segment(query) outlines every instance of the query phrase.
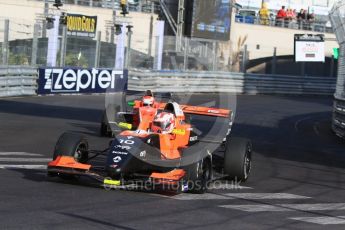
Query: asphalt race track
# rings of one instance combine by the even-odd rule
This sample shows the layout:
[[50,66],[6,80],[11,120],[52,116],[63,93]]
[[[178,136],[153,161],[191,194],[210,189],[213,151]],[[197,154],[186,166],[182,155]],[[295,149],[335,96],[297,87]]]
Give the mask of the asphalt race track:
[[[330,129],[332,110],[332,97],[265,96],[239,96],[237,111],[233,135],[252,138],[255,153],[253,161],[254,165],[251,176],[247,182],[239,185],[222,183],[214,184],[214,188],[204,195],[190,194],[174,195],[116,190],[109,191],[85,182],[54,180],[48,180],[44,168],[50,158],[58,136],[65,131],[78,131],[88,136],[93,148],[104,148],[110,139],[99,138],[99,124],[104,106],[104,96],[59,96],[55,97],[33,97],[0,99],[0,229],[126,229],[244,229],[345,229],[345,141],[337,138]],[[209,98],[205,94],[199,98]]]

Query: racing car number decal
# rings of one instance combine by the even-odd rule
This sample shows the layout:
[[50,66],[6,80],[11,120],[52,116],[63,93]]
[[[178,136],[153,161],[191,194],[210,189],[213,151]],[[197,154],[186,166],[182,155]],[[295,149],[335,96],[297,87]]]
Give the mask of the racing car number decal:
[[119,139],[120,144],[124,144],[133,145],[135,142],[132,140],[127,140]]

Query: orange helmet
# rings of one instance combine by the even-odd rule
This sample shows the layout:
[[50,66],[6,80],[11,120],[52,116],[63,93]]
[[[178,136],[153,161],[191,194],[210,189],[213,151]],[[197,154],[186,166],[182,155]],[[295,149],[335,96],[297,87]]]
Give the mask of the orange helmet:
[[144,96],[142,100],[143,106],[150,106],[152,107],[154,103],[154,98],[151,96]]
[[156,115],[152,124],[152,126],[151,128],[153,132],[162,133],[171,133],[175,127],[175,118],[173,114],[168,112],[161,112],[160,114]]

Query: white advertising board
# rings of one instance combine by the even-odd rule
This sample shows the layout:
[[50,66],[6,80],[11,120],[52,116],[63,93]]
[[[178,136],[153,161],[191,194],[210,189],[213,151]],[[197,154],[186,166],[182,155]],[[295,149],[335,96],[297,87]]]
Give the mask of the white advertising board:
[[324,40],[322,35],[295,35],[295,61],[298,62],[325,62],[325,45]]

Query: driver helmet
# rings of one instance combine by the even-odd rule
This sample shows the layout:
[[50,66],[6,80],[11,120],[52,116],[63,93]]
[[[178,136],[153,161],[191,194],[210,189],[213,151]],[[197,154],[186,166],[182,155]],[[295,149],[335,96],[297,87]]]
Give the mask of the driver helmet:
[[152,107],[154,103],[154,98],[151,96],[144,96],[142,100],[143,106],[150,106]]
[[152,130],[153,132],[162,133],[172,133],[172,132],[175,127],[175,118],[173,114],[168,112],[162,112],[155,116],[153,123],[152,124]]

